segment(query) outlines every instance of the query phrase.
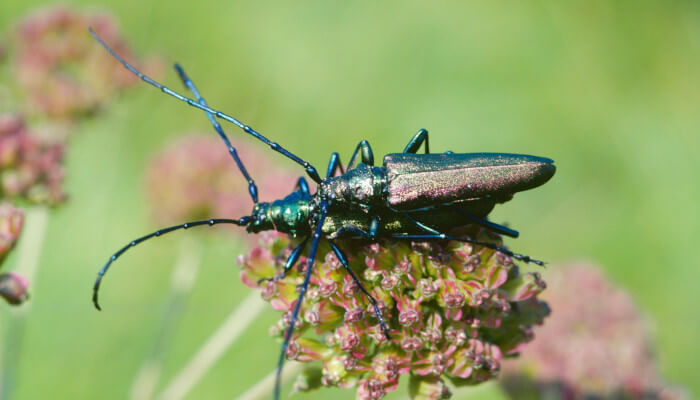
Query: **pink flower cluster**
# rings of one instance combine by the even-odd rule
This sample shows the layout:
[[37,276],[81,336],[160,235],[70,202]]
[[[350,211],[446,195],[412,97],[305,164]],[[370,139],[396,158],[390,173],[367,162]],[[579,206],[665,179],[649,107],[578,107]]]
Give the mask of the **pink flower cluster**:
[[[287,358],[312,363],[297,381],[297,390],[311,390],[320,386],[357,387],[358,399],[379,399],[396,388],[402,375],[409,375],[411,396],[415,399],[436,399],[450,396],[445,379],[458,386],[475,384],[492,379],[498,375],[503,357],[518,353],[533,337],[531,325],[541,323],[550,310],[536,297],[546,286],[537,273],[522,273],[509,257],[488,248],[457,242],[387,242],[365,245],[350,241],[340,243],[348,256],[350,265],[365,287],[377,300],[390,329],[391,339],[387,340],[381,331],[371,304],[329,248],[322,244],[292,340],[286,354]],[[297,286],[301,283],[306,261],[303,257],[295,268],[283,279],[258,285],[259,279],[277,275],[292,247],[289,237],[274,233],[262,234],[261,246],[241,257],[243,282],[253,288],[260,288],[264,299],[275,309],[284,313],[279,323],[271,329],[274,336],[282,337],[289,324],[290,315],[297,299]],[[500,244],[500,237],[476,227],[468,227],[458,234]]]
[[62,141],[54,142],[43,139],[38,135],[28,129],[23,118],[14,114],[0,114],[0,197],[4,199],[25,201],[44,204],[55,205],[66,199],[62,189],[64,170],[61,164],[63,157],[65,146]]
[[[253,204],[248,193],[248,183],[241,174],[223,142],[213,131],[208,134],[195,134],[186,136],[176,141],[154,157],[147,170],[146,188],[154,216],[161,224],[170,224],[215,217],[235,218],[250,214]],[[237,149],[239,156],[257,184],[262,201],[281,198],[293,190],[298,176],[274,166],[272,153],[240,141],[231,142]],[[238,231],[244,232],[240,227]]]
[[[70,119],[93,113],[116,92],[136,83],[138,79],[116,62],[87,33],[88,27],[92,27],[120,54],[132,60],[130,51],[122,39],[114,19],[106,15],[80,13],[61,6],[44,9],[28,16],[17,26],[12,42],[14,53],[14,73],[28,103],[28,112],[59,119]],[[157,68],[158,62],[151,62],[145,70]]]
[[[14,207],[7,203],[0,203],[0,267],[9,253],[14,247],[18,239],[21,232],[24,218],[24,212],[20,209]],[[0,296],[4,298],[7,302],[13,305],[20,304],[28,298],[27,292],[28,284],[27,279],[18,274],[10,272],[0,274]]]
[[686,396],[681,392],[666,385],[659,374],[648,327],[635,304],[627,293],[611,284],[597,267],[583,262],[572,265],[553,267],[548,278],[552,288],[541,296],[551,305],[553,312],[546,325],[535,330],[539,339],[522,352],[521,358],[504,363],[504,388],[516,398],[544,398],[574,400],[596,398],[625,399],[682,399]]

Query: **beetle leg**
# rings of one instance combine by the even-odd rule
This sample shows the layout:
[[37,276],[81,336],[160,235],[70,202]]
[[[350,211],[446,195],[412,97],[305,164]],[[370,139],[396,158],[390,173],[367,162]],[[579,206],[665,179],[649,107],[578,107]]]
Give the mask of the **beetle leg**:
[[415,219],[416,218],[411,217],[409,213],[416,212],[420,212],[434,210],[443,208],[447,208],[472,222],[499,234],[515,238],[519,237],[519,232],[503,225],[497,224],[488,220],[471,215],[457,208],[456,204],[450,203],[447,203],[435,206],[431,206],[403,211],[389,207],[389,209],[397,213],[401,213],[422,229],[432,233],[440,233],[426,226]]
[[324,200],[320,204],[321,209],[319,218],[316,225],[308,257],[308,261],[302,285],[299,288],[299,294],[292,313],[289,326],[285,334],[277,367],[276,373],[274,398],[279,399],[281,384],[281,376],[282,368],[287,351],[301,307],[302,303],[310,281],[316,254],[320,240],[322,237],[322,229],[328,210],[328,203]]
[[308,240],[308,237],[302,241],[302,243],[295,247],[285,263],[283,270],[281,274],[270,278],[263,278],[259,279],[257,283],[260,284],[267,281],[271,281],[275,282],[284,278],[289,270],[291,270],[297,262]]
[[350,224],[346,224],[334,232],[327,236],[330,239],[335,239],[344,237],[359,236],[368,239],[372,239],[372,236],[367,232],[363,230],[355,225]]
[[347,170],[349,170],[353,167],[355,159],[359,151],[361,157],[361,162],[367,165],[374,166],[374,159],[373,152],[369,143],[367,140],[362,140],[356,147],[348,165]]
[[391,340],[390,334],[384,318],[377,301],[364,287],[350,267],[346,257],[334,242],[329,240],[329,243],[335,254],[338,259],[350,275],[353,280],[358,286],[359,288],[368,299],[372,305],[373,308],[381,329],[387,340]]
[[402,153],[417,153],[418,149],[420,148],[421,144],[425,143],[425,153],[428,154],[430,153],[429,148],[428,131],[425,129],[420,129],[413,137],[409,142]]
[[326,178],[327,179],[335,176],[338,170],[342,174],[345,172],[341,162],[339,154],[335,152],[331,155],[327,171]]
[[310,194],[308,184],[305,178],[303,177],[299,177],[299,178],[296,185],[295,186],[295,190],[299,191],[300,190],[304,195],[309,196],[310,196]]
[[340,238],[345,235],[348,236],[352,236],[353,235],[362,237],[370,240],[374,242],[378,241],[378,232],[380,224],[378,216],[372,216],[370,221],[370,225],[369,232],[363,230],[357,226],[353,224],[346,224],[328,236],[329,239],[335,239]]
[[453,209],[451,210],[479,225],[499,234],[505,235],[513,238],[517,238],[519,236],[519,232],[502,225],[497,224],[487,220],[473,216],[462,211],[457,209]]
[[501,246],[496,245],[492,243],[475,240],[448,235],[443,233],[437,234],[397,234],[391,235],[391,238],[402,240],[450,240],[469,243],[486,247],[497,251],[501,253],[526,263],[533,263],[542,266],[546,265],[543,261],[537,260],[525,255],[513,252]]
[[[236,150],[232,145],[227,136],[224,132],[221,126],[214,116],[210,112],[206,111],[207,116],[214,128],[226,145],[230,154],[234,160],[243,176],[249,184],[249,193],[254,203],[258,204],[258,190],[256,184],[249,174],[239,157]],[[174,66],[184,84],[194,95],[199,104],[205,107],[208,107],[206,102],[190,79],[179,64],[175,64]]]

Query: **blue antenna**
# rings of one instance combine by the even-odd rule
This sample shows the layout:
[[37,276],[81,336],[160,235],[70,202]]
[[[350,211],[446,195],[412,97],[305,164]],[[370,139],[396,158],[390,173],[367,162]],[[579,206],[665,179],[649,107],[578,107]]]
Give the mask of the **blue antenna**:
[[188,222],[186,223],[165,228],[159,230],[132,241],[113,254],[99,272],[93,288],[93,295],[92,300],[95,306],[99,310],[101,310],[98,300],[98,294],[100,285],[103,277],[113,262],[125,252],[129,249],[149,239],[163,235],[179,229],[186,229],[197,226],[206,225],[211,226],[219,224],[232,224],[240,226],[245,226],[250,222],[251,218],[250,216],[245,216],[237,220],[231,219],[212,219]]
[[165,93],[185,102],[191,106],[198,108],[218,118],[223,119],[234,124],[247,133],[266,144],[273,150],[278,152],[292,160],[303,167],[311,179],[320,184],[322,181],[315,167],[306,161],[285,149],[277,143],[271,141],[259,133],[249,126],[244,124],[235,118],[224,113],[213,109],[192,99],[184,96],[153,80],[136,69],[128,63],[112,49],[89,27],[90,34],[117,60],[126,68],[145,82],[150,84]]
[[[206,111],[207,116],[215,129],[226,145],[230,154],[233,158],[242,174],[248,183],[250,196],[256,205],[258,202],[258,194],[257,187],[254,181],[250,176],[238,155],[236,150],[232,145],[223,130],[221,126],[215,118],[210,112]],[[197,89],[194,84],[185,73],[182,67],[177,62],[174,66],[185,86],[191,90],[201,105],[207,107],[207,103],[206,102]]]

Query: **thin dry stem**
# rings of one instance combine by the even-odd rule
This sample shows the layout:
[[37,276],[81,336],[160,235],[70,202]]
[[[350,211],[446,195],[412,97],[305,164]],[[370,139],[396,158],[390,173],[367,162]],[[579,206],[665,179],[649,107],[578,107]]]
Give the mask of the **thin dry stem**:
[[190,361],[170,382],[157,398],[163,400],[179,400],[186,396],[190,391],[209,370],[223,355],[259,313],[265,309],[267,305],[260,297],[259,293],[251,292],[231,313],[222,324],[210,337]]
[[163,360],[182,314],[184,304],[197,278],[201,262],[201,244],[196,236],[183,236],[171,278],[171,289],[164,316],[161,320],[159,328],[151,348],[132,384],[130,395],[130,400],[147,400],[152,398],[162,374],[163,366]]

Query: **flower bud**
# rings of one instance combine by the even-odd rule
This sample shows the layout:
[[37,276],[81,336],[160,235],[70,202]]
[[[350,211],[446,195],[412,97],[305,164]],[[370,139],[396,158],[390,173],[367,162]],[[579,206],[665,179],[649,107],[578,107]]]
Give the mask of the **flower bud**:
[[8,203],[2,203],[0,206],[0,266],[1,266],[8,253],[13,249],[18,239],[23,226],[24,212],[20,209],[15,207]]
[[0,274],[0,294],[10,305],[17,305],[21,304],[29,298],[28,291],[28,287],[29,283],[26,278],[18,274],[10,272],[11,273]]

